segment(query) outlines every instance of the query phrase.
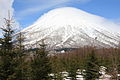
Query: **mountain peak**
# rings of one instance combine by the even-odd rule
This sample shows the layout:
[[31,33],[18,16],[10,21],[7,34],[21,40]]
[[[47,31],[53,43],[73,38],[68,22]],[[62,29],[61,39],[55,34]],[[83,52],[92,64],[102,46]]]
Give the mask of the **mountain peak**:
[[[93,41],[95,45],[101,47],[116,47],[119,42],[120,38],[118,33],[115,33],[117,29],[116,30],[113,28],[117,27],[117,25],[107,20],[102,17],[91,14],[76,8],[68,7],[63,7],[65,8],[60,8],[52,10],[45,14],[41,17],[32,25],[22,31],[23,32],[24,32],[27,39],[26,40],[25,44],[29,44],[33,45],[39,42],[43,39],[47,41],[46,42],[49,46],[53,48],[62,47],[78,47],[88,45],[92,45],[93,43]],[[95,40],[95,37],[97,37],[97,40]]]
[[59,25],[57,24],[62,25],[71,25],[69,24],[74,25],[75,25],[81,22],[82,24],[82,22],[85,23],[89,23],[87,22],[91,23],[98,22],[96,23],[100,22],[99,23],[103,21],[103,18],[102,18],[98,16],[96,16],[81,10],[76,8],[70,7],[62,7],[64,8],[60,8],[54,9],[50,11],[46,14],[45,14],[37,20],[35,24],[39,23],[39,21],[43,20],[41,21],[45,20],[45,23],[46,21],[48,25],[49,23],[55,25]]

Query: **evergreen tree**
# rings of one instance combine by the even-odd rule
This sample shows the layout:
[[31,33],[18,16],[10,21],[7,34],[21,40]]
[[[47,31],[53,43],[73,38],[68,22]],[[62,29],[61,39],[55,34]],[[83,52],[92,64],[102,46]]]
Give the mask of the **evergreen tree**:
[[51,70],[49,62],[48,52],[46,50],[46,44],[45,46],[44,41],[40,46],[41,48],[40,49],[36,51],[36,55],[35,55],[33,60],[32,61],[31,65],[32,71],[32,80],[48,80],[49,78],[49,76],[48,76]]
[[21,33],[23,32],[19,32],[17,35],[16,40],[17,40],[15,46],[16,44],[16,49],[18,49],[21,53],[22,54],[24,50],[24,46],[23,43],[25,38],[23,34]]
[[15,58],[17,62],[17,64],[15,65],[17,65],[15,69],[16,79],[19,80],[26,80],[26,77],[25,77],[27,69],[26,71],[25,66],[27,66],[27,64],[25,63],[25,59],[24,55],[25,57],[24,48],[23,41],[24,43],[24,37],[22,33],[20,31],[16,38],[17,41],[15,45],[16,46],[14,50],[16,54],[16,58]]
[[74,58],[76,57],[74,57],[70,59],[68,63],[68,70],[67,70],[69,74],[69,78],[70,76],[72,80],[76,80],[76,78],[77,72],[76,74],[78,67],[78,63],[76,59]]
[[1,28],[3,32],[3,37],[4,38],[0,39],[1,40],[0,43],[1,45],[0,58],[1,56],[0,61],[0,79],[3,80],[13,80],[15,77],[14,71],[16,70],[14,70],[16,65],[14,58],[15,58],[15,53],[13,52],[13,48],[12,35],[14,31],[13,31],[11,27],[12,23],[11,25],[12,21],[9,17],[9,19],[5,19],[5,26],[2,28]]
[[55,56],[51,56],[50,62],[51,60],[51,65],[52,73],[55,75],[51,77],[53,78],[51,79],[58,80],[63,80],[63,77],[61,72],[65,71],[64,70],[64,68],[62,62],[63,58],[62,60],[60,55],[53,55]]
[[91,53],[90,52],[86,60],[85,69],[85,77],[84,75],[85,79],[86,80],[95,80],[99,78],[99,70],[98,61],[95,55],[95,51],[93,49]]

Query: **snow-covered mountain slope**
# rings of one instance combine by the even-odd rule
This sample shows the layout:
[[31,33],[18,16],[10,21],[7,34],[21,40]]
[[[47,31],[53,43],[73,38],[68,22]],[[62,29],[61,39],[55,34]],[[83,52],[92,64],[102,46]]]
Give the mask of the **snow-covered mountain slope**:
[[24,44],[26,45],[35,46],[37,42],[38,43],[40,43],[43,38],[45,42],[51,49],[56,48],[73,47],[71,48],[79,47],[87,45],[102,47],[116,47],[118,44],[120,40],[119,27],[118,27],[119,25],[113,23],[107,20],[102,17],[97,16],[83,11],[79,9],[70,7],[63,7],[65,8],[60,8],[52,10],[45,14],[41,17],[32,25],[28,27],[21,31],[25,34],[26,39]]

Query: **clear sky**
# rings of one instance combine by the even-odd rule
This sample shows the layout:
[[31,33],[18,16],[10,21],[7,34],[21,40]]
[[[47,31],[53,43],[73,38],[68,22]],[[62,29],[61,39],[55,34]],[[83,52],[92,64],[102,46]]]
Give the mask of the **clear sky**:
[[100,16],[105,17],[105,18],[115,22],[120,23],[120,0],[14,0],[13,5],[12,5],[14,10],[14,14],[16,19],[20,24],[23,28],[27,27],[32,24],[42,15],[52,9],[62,7],[75,7],[83,10],[90,13]]

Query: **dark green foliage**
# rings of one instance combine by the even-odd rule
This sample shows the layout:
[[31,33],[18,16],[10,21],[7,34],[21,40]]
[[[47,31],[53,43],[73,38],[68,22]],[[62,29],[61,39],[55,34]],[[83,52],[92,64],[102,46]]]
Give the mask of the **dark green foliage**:
[[[24,59],[23,50],[24,48],[22,46],[22,41],[23,41],[21,37],[21,33],[17,38],[17,42],[19,43],[15,44],[17,45],[13,44],[13,34],[14,30],[13,32],[11,25],[12,27],[12,20],[10,19],[5,19],[5,26],[2,28],[1,28],[3,32],[3,37],[4,38],[0,39],[0,45],[1,43],[0,49],[1,47],[0,52],[0,79],[3,80],[24,80],[23,77],[23,73]],[[18,47],[15,47],[16,46]]]
[[45,46],[47,46],[43,43],[41,46],[40,44],[41,48],[40,49],[36,51],[36,56],[35,54],[34,58],[31,63],[32,73],[32,80],[48,80],[49,78],[49,76],[48,76],[51,70],[49,62],[48,51],[47,53]]
[[17,36],[16,40],[17,40],[16,44],[15,45],[14,51],[16,54],[15,61],[16,59],[17,64],[15,65],[17,65],[15,69],[16,79],[19,80],[26,80],[26,76],[25,78],[27,69],[26,68],[27,64],[25,62],[25,56],[23,43],[24,41],[24,37],[22,33],[20,32]]
[[56,75],[52,76],[52,79],[58,80],[62,80],[63,78],[61,71],[62,73],[65,69],[64,70],[64,66],[62,62],[65,60],[60,58],[62,57],[55,55],[50,57],[50,61],[51,65],[52,73]]
[[72,80],[76,80],[76,77],[77,73],[76,73],[79,68],[79,61],[77,60],[78,58],[76,55],[72,54],[71,58],[69,55],[68,61],[66,67],[67,65],[67,72],[70,74],[67,76],[71,77]]
[[14,31],[12,30],[11,25],[11,20],[9,19],[5,19],[6,22],[4,27],[0,29],[4,30],[3,31],[3,37],[0,42],[1,46],[0,57],[1,57],[0,60],[0,79],[3,80],[14,80],[15,76],[14,71],[15,71],[16,63],[15,57],[16,55],[13,50],[12,35]]
[[85,71],[86,69],[85,74],[85,80],[95,80],[99,78],[99,70],[98,61],[95,55],[95,51],[93,49],[91,53],[90,52],[86,60]]
[[76,73],[78,68],[78,64],[75,58],[73,59],[71,59],[69,63],[68,61],[68,68],[69,78],[70,76],[72,80],[76,80],[76,77],[77,73]]

